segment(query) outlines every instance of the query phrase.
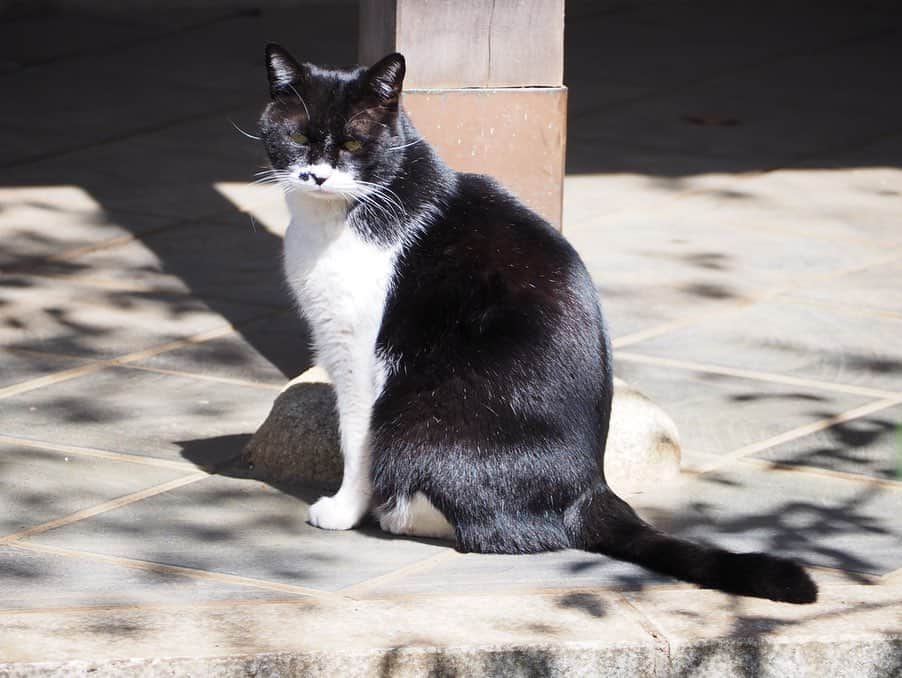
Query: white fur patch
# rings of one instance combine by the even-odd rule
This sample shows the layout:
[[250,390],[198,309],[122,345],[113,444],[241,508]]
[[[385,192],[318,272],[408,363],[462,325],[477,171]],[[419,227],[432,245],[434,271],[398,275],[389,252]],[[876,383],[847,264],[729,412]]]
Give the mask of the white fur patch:
[[315,198],[304,191],[294,191],[288,197],[292,218],[285,236],[284,266],[287,279],[303,313],[310,325],[318,363],[328,372],[336,389],[344,464],[342,487],[334,497],[322,499],[311,507],[309,517],[312,524],[329,529],[349,529],[369,510],[371,493],[369,435],[370,412],[384,382],[384,369],[376,355],[375,346],[385,303],[394,270],[397,251],[365,241],[347,224],[347,204],[343,198]]
[[442,513],[422,493],[417,492],[409,500],[397,500],[395,505],[391,510],[380,513],[379,517],[380,527],[385,531],[395,534],[455,540],[455,533],[453,528]]

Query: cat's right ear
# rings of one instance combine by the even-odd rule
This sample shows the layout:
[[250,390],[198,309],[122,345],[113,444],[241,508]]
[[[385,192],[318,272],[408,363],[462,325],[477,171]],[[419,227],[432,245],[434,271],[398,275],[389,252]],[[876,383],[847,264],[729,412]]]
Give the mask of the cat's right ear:
[[289,91],[293,83],[302,78],[304,68],[280,45],[271,42],[265,46],[266,62],[271,96],[274,98]]

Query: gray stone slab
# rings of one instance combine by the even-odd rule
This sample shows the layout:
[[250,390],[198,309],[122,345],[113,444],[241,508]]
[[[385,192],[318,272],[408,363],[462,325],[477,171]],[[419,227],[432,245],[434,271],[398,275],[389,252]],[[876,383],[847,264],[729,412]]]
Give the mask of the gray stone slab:
[[71,281],[29,276],[5,277],[0,290],[0,342],[8,347],[90,358],[109,358],[123,355],[233,324],[238,325],[267,313],[268,309],[210,297],[206,301],[183,294],[170,294],[78,285]]
[[[0,183],[7,186],[24,187],[70,185],[77,176],[77,186],[105,211],[109,219],[128,231],[137,231],[135,214],[156,216],[166,219],[197,219],[234,212],[234,207],[215,188],[216,182],[252,180],[261,163],[259,149],[233,131],[235,138],[228,143],[245,155],[239,158],[216,152],[214,135],[210,148],[213,152],[200,153],[189,148],[163,148],[156,141],[156,136],[164,136],[169,124],[177,128],[186,119],[197,117],[186,114],[169,122],[163,130],[151,129],[153,139],[145,141],[142,135],[131,136],[99,145],[87,144],[55,157],[0,170]],[[241,103],[236,101],[234,106],[221,105],[200,117],[214,130],[229,128],[229,110]],[[62,142],[46,141],[48,147],[66,149]]]
[[14,21],[0,22],[0,57],[24,66],[34,67],[81,55],[114,50],[137,40],[150,37],[159,32],[151,27],[109,21],[97,16],[87,16],[70,13],[46,14],[26,16]]
[[[790,280],[829,273],[839,268],[876,259],[882,252],[874,246],[814,239],[794,233],[752,228],[754,221],[743,222],[741,212],[726,207],[713,211],[700,204],[682,200],[670,210],[599,216],[594,223],[572,229],[567,235],[585,255],[587,263],[601,285],[669,286],[682,293],[689,302],[694,298],[741,301],[777,287]],[[733,198],[739,203],[758,200],[754,195]]]
[[[829,241],[855,247],[850,254],[860,251],[860,246],[869,245],[879,251],[902,242],[902,233],[898,227],[898,197],[902,192],[902,175],[885,158],[889,152],[879,144],[869,144],[852,154],[840,154],[837,160],[828,151],[823,166],[794,167],[748,176],[720,174],[692,179],[685,182],[699,189],[697,194],[684,197],[672,212],[685,221],[698,215],[715,218],[723,223],[772,234],[803,236],[812,242]],[[811,201],[811,195],[817,195],[817,201]]]
[[95,199],[81,187],[71,185],[0,187],[0,228],[3,232],[4,246],[0,256],[0,271],[24,270],[49,257],[57,257],[76,248],[98,246],[105,241],[133,234],[141,234],[165,228],[172,220],[146,216],[130,215],[123,217],[123,224],[116,223]]
[[860,418],[837,424],[829,428],[761,452],[755,457],[775,462],[865,475],[870,477],[902,481],[902,407],[894,407]]
[[405,577],[392,580],[368,590],[365,595],[434,594],[489,594],[526,590],[558,590],[566,588],[612,588],[620,590],[639,590],[648,585],[675,581],[669,578],[653,573],[638,566],[598,555],[572,550],[562,552],[520,555],[461,554],[422,573],[414,573]]
[[245,440],[266,417],[275,395],[268,390],[126,368],[109,368],[104,370],[0,400],[0,433],[23,436],[38,440],[91,447],[124,453],[192,462],[204,466],[237,456]]
[[217,339],[163,353],[135,364],[145,366],[234,379],[242,379],[280,387],[310,367],[313,361],[308,328],[294,309],[285,312],[260,321],[236,333]]
[[[719,203],[718,209],[709,209],[704,202],[684,199],[665,210],[602,214],[566,225],[565,234],[582,255],[601,292],[602,301],[615,338],[662,324],[678,321],[745,303],[771,290],[795,285],[798,279],[820,276],[844,266],[872,260],[880,254],[873,245],[813,239],[796,233],[754,228],[754,221],[742,222],[741,210],[732,210]],[[737,201],[757,200],[751,196]]]
[[633,384],[666,410],[677,424],[684,455],[691,461],[693,453],[722,455],[872,401],[867,397],[740,378],[644,364],[624,360],[615,362],[615,372],[622,378]]
[[81,359],[69,357],[44,356],[4,350],[0,350],[0,388],[41,377],[51,373],[68,369],[88,362]]
[[[65,60],[50,67],[20,70],[4,76],[4,86],[18,95],[8,98],[0,112],[0,125],[20,126],[27,120],[29,144],[11,150],[2,160],[5,167],[63,154],[194,116],[203,115],[240,105],[241,101],[235,93],[205,86],[203,82],[185,84],[174,81],[172,74],[141,72],[142,87],[134,87],[136,73],[104,55],[98,55],[81,59]],[[144,45],[145,60],[154,50]]]
[[[809,285],[793,290],[791,294],[793,298],[846,306],[855,309],[892,313],[902,318],[902,261],[897,260],[884,265],[848,275],[840,279],[828,281],[818,285]],[[902,239],[902,228],[899,233]]]
[[[594,116],[599,138],[641,140],[642,146],[732,157],[735,171],[766,170],[811,154],[864,142],[881,133],[895,132],[898,127],[899,92],[883,87],[885,72],[871,65],[896,61],[900,53],[891,33],[837,45],[834,49],[764,61],[759,65],[743,69],[741,76],[724,70],[720,76],[650,99],[599,112]],[[739,124],[693,124],[688,118],[707,118],[736,120]],[[605,167],[603,158],[599,159],[599,172]],[[699,59],[687,59],[687,63],[697,64]],[[668,63],[672,60],[658,60],[659,64]],[[618,171],[609,165],[606,171]]]
[[291,594],[273,592],[262,589],[134,568],[102,562],[93,559],[42,553],[29,550],[25,548],[0,547],[0,606],[7,615],[14,610],[23,612],[49,608],[153,605],[226,600],[255,600],[277,597],[286,597]]
[[450,547],[439,543],[390,537],[376,528],[339,532],[321,530],[306,524],[307,506],[323,492],[314,488],[285,488],[285,492],[254,480],[216,476],[36,537],[38,543],[226,573],[330,591],[351,585],[434,555]]
[[630,350],[639,353],[815,379],[823,381],[899,391],[902,384],[902,319],[775,301],[768,301],[710,318],[693,325],[630,346]]
[[171,469],[113,461],[5,443],[0,443],[0,475],[3,479],[3,488],[0,494],[0,535],[4,536],[85,509],[126,494],[188,474],[190,470]]
[[112,287],[140,288],[159,293],[190,293],[202,299],[212,298],[255,303],[266,306],[287,308],[292,302],[283,278],[281,262],[283,240],[262,227],[255,227],[249,216],[241,214],[219,220],[187,225],[143,238],[114,248],[101,250],[72,260],[45,263],[32,269],[36,274],[60,276],[76,281],[87,281]]
[[[267,97],[266,76],[262,64],[262,46],[268,41],[279,42],[295,52],[300,60],[312,62],[349,65],[356,63],[357,8],[354,3],[340,3],[320,1],[299,6],[270,7],[254,12],[234,12],[227,20],[211,21],[199,31],[179,31],[155,42],[149,47],[142,45],[119,52],[116,57],[129,71],[170,78],[184,87],[200,84],[205,88],[233,91],[245,97],[257,96],[262,107]],[[203,50],[207,58],[197,59],[198,49]]]
[[902,592],[897,588],[874,586],[840,586],[822,589],[815,605],[782,605],[760,600],[727,597],[713,591],[647,591],[626,596],[652,624],[668,646],[669,675],[714,678],[725,676],[759,676],[763,678],[827,675],[843,678],[880,678],[899,675],[902,619]]
[[902,567],[902,527],[898,519],[902,506],[902,491],[862,481],[839,479],[801,472],[766,470],[747,464],[739,463],[723,470],[684,479],[655,495],[645,494],[635,500],[640,512],[659,527],[687,538],[712,543],[738,551],[760,551],[795,558],[803,562],[860,573],[882,574]]
[[276,675],[359,676],[382,675],[403,678],[428,675],[589,677],[602,675],[616,678],[653,677],[661,649],[627,609],[609,596],[595,595],[585,607],[574,606],[561,596],[504,597],[420,600],[307,600],[294,603],[251,603],[226,607],[185,606],[156,609],[77,611],[67,615],[35,614],[10,618],[3,629],[7,646],[0,658],[0,670],[15,675],[66,675],[78,670],[101,677],[137,671],[143,674],[243,676],[250,674]]

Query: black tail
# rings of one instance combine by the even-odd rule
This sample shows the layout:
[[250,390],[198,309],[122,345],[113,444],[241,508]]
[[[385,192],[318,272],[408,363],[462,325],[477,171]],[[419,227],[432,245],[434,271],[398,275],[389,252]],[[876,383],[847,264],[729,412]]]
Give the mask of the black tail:
[[581,505],[574,547],[638,564],[651,570],[708,588],[718,589],[729,593],[800,604],[816,602],[818,588],[802,567],[792,561],[759,553],[734,553],[720,549],[702,546],[661,533],[641,519],[630,506],[612,492],[604,483],[600,482],[594,487],[591,496]]

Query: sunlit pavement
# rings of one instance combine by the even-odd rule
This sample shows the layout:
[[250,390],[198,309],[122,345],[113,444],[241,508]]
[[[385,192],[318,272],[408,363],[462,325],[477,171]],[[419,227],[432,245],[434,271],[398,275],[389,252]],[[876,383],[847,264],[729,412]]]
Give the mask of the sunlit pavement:
[[248,185],[265,160],[250,134],[266,96],[261,45],[276,39],[312,61],[353,62],[357,20],[353,4],[308,5],[292,10],[29,15],[20,8],[0,28],[0,675],[59,673],[413,675],[778,675],[885,676],[902,674],[902,93],[890,64],[902,63],[901,16],[889,1],[854,10],[758,2],[728,13],[720,3],[568,3],[566,79],[570,100],[564,232],[579,249],[597,282],[612,330],[618,373],[666,409],[678,424],[684,449],[682,478],[630,500],[654,523],[682,535],[738,549],[779,553],[809,564],[822,589],[819,604],[798,607],[698,590],[620,562],[578,552],[516,557],[460,555],[446,543],[392,538],[371,527],[334,534],[305,525],[306,507],[323,488],[285,486],[239,477],[231,464],[285,382],[311,365],[306,336],[280,280],[280,235],[286,220],[277,189]]

